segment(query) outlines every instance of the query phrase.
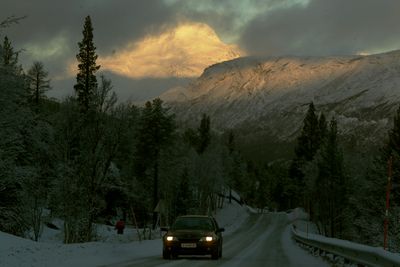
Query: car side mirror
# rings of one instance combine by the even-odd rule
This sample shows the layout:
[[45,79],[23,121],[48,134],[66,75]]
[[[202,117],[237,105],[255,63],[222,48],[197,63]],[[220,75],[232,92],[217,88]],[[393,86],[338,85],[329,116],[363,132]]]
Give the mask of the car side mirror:
[[226,230],[224,228],[220,228],[216,231],[219,232],[224,232]]
[[168,227],[161,227],[160,230],[163,231],[167,232],[169,229]]

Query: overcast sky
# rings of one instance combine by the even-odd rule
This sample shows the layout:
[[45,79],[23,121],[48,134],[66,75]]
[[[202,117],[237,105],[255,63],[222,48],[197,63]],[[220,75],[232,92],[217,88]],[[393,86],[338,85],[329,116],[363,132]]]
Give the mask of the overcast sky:
[[20,57],[23,64],[28,67],[34,60],[43,61],[53,81],[53,95],[59,96],[72,91],[74,73],[75,57],[78,51],[77,43],[82,39],[82,29],[85,16],[90,15],[94,28],[94,39],[103,69],[111,73],[121,97],[137,99],[151,97],[168,88],[163,88],[180,84],[200,75],[203,68],[219,61],[247,55],[277,56],[282,55],[330,55],[367,54],[383,52],[400,48],[400,0],[394,0],[142,0],[70,0],[66,1],[50,0],[1,0],[0,21],[12,15],[28,16],[17,25],[1,30],[0,37],[7,35],[17,49],[24,49]]

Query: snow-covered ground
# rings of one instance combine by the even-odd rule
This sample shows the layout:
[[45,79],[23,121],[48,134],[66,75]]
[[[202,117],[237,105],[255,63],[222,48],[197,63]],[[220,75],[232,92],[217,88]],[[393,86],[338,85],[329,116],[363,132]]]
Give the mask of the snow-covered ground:
[[[36,242],[0,232],[0,266],[15,267],[38,266],[42,267],[65,266],[85,266],[85,267],[106,265],[125,261],[134,258],[144,258],[150,256],[154,256],[156,252],[161,256],[162,244],[159,238],[152,240],[138,241],[136,229],[131,228],[127,228],[123,235],[117,235],[113,227],[101,225],[97,229],[100,241],[80,244],[62,244],[62,232],[45,227],[40,242]],[[239,205],[235,202],[229,203],[225,201],[224,208],[217,212],[216,217],[221,227],[225,227],[225,234],[228,234],[236,230],[246,219],[248,215],[248,209]]]
[[[136,229],[128,226],[123,235],[118,235],[112,226],[100,225],[97,228],[99,241],[80,244],[62,244],[62,230],[56,230],[45,227],[40,241],[36,242],[0,232],[0,266],[14,267],[19,266],[38,266],[42,267],[51,266],[83,266],[87,267],[94,266],[104,266],[108,265],[119,266],[126,263],[139,262],[148,263],[162,261],[161,257],[162,245],[159,232],[156,233],[157,238],[153,240],[146,240],[139,242]],[[234,201],[230,204],[225,200],[224,208],[219,210],[215,216],[221,227],[225,228],[226,241],[225,261],[233,266],[243,266],[240,264],[256,256],[260,257],[266,255],[262,260],[275,260],[267,256],[275,253],[256,252],[259,250],[263,251],[266,245],[270,250],[274,248],[282,254],[279,259],[284,259],[288,266],[329,266],[328,262],[313,256],[304,249],[299,247],[291,237],[291,224],[296,225],[296,229],[304,233],[308,232],[307,236],[320,240],[325,240],[326,238],[316,235],[316,228],[308,220],[308,215],[300,208],[287,213],[277,212],[268,212],[255,217],[250,214],[258,211],[245,206],[241,206]],[[238,249],[237,238],[247,243],[245,235],[252,234],[253,228],[258,234],[254,240],[249,240],[250,244]],[[334,241],[349,246],[360,246],[360,245],[341,240]],[[246,234],[230,235],[241,227],[240,232],[246,229]],[[178,266],[185,265],[187,261],[178,261],[174,263]],[[218,265],[218,263],[205,261],[198,263],[211,264]],[[61,226],[63,222],[55,220],[54,224]],[[245,255],[248,249],[249,258]],[[237,249],[242,252],[237,255]],[[255,222],[253,218],[259,218]],[[284,253],[278,249],[284,249]]]
[[293,209],[293,211],[287,214],[289,220],[296,228],[296,229],[305,233],[316,234],[317,236],[318,232],[317,226],[313,223],[309,221],[309,214],[308,214],[301,208],[295,208],[297,209]]
[[[389,259],[393,262],[400,264],[400,253],[394,253],[384,250],[383,247],[373,247],[348,241],[335,238],[329,238],[318,234],[318,230],[315,224],[311,223],[309,220],[309,215],[305,213],[303,209],[297,208],[291,212],[287,214],[289,220],[296,228],[297,235],[299,235],[309,240],[316,241],[320,244],[328,244],[342,248],[344,250],[353,250],[358,252],[358,254],[371,254],[378,255],[384,258]],[[331,259],[334,266],[356,266],[356,264],[345,264],[343,259],[335,257],[330,253],[326,253],[325,258]],[[286,230],[288,235],[291,230],[289,226]],[[290,243],[284,246],[288,249],[290,247]],[[310,254],[314,249],[310,247],[307,248],[310,249]]]

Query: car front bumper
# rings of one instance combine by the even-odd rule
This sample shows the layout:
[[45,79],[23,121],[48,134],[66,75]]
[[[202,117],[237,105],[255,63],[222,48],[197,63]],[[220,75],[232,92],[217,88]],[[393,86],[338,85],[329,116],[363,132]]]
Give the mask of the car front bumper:
[[[188,243],[192,245],[188,245],[187,243],[177,241],[174,241],[170,242],[164,242],[164,244],[163,249],[173,255],[205,255],[212,254],[212,252],[216,250],[218,246],[218,241],[210,242],[204,242]],[[193,246],[195,243],[195,247],[186,247],[189,246]]]

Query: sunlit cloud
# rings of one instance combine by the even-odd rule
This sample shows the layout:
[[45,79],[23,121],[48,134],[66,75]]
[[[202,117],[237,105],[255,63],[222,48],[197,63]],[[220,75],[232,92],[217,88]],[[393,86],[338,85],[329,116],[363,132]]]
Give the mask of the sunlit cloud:
[[382,45],[370,48],[371,49],[366,49],[359,51],[358,51],[354,54],[364,56],[377,54],[384,53],[390,51],[398,50],[399,48],[396,42],[392,44]]
[[134,43],[128,44],[122,51],[117,51],[111,55],[99,58],[98,62],[101,66],[101,70],[107,70],[117,74],[132,78],[154,78],[177,77],[196,77],[200,75],[206,67],[219,62],[236,58],[245,55],[238,46],[223,43],[212,28],[205,24],[201,23],[185,23],[158,35],[148,36]]

